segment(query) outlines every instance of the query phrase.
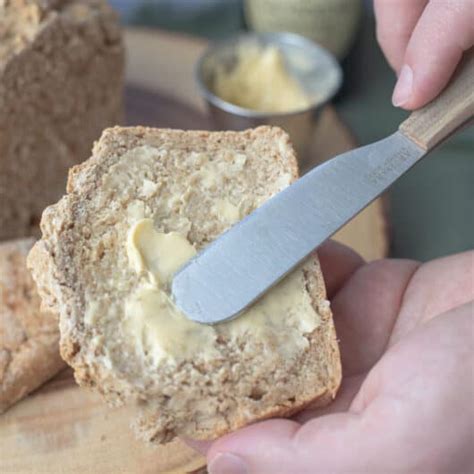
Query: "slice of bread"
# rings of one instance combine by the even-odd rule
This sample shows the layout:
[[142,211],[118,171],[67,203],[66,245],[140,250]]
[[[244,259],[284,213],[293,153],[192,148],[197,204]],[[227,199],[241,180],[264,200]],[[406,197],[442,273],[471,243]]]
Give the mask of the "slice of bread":
[[[247,314],[234,321],[241,326],[203,326],[181,319],[188,325],[178,340],[173,334],[172,321],[164,318],[161,309],[139,330],[140,338],[128,328],[142,316],[128,311],[130,300],[147,276],[131,267],[127,247],[133,226],[142,219],[151,219],[157,232],[186,238],[198,250],[297,178],[297,162],[287,134],[278,128],[264,127],[242,132],[209,132],[150,129],[138,127],[107,129],[94,148],[92,158],[71,170],[66,197],[44,211],[41,225],[43,236],[30,254],[29,263],[44,303],[52,310],[60,312],[61,354],[74,369],[77,382],[101,392],[110,404],[136,403],[140,410],[136,425],[140,437],[163,444],[178,435],[201,439],[211,439],[254,421],[274,416],[288,416],[309,404],[326,405],[335,395],[341,379],[340,359],[332,318],[318,261],[313,257],[286,279],[292,278],[296,307],[287,307],[289,299],[281,298],[263,319]],[[148,349],[156,349],[156,340],[166,341],[161,357]],[[305,328],[299,323],[304,320],[310,322]],[[204,332],[212,337],[198,338]]]
[[36,291],[36,287],[26,267],[26,257],[33,244],[33,239],[22,239],[0,243],[0,413],[38,387],[66,365],[59,355],[59,338],[58,319],[55,314],[40,310],[40,299]]
[[124,52],[118,18],[105,0],[0,0],[0,240],[39,234],[39,219],[44,208],[58,200],[63,192],[69,168],[87,158],[94,140],[98,139],[103,129],[120,123],[122,119]]

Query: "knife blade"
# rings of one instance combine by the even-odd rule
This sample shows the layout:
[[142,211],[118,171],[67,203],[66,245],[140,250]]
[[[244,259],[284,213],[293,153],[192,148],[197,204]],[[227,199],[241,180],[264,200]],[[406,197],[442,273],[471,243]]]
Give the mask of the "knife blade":
[[236,317],[290,272],[321,244],[383,192],[439,143],[474,115],[474,93],[471,82],[474,71],[474,55],[471,54],[462,64],[448,88],[429,105],[413,113],[394,134],[377,142],[340,155],[322,164],[273,197],[209,245],[181,269],[173,278],[171,290],[176,305],[190,319],[199,323],[214,324]]

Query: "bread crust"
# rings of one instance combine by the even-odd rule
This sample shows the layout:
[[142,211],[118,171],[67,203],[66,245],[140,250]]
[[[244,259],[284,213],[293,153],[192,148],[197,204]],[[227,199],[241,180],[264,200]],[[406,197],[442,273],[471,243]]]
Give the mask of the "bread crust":
[[[223,143],[238,148],[251,141],[260,140],[269,146],[264,150],[272,155],[275,168],[284,169],[291,174],[291,181],[298,177],[297,161],[287,134],[280,129],[273,127],[261,127],[243,132],[223,132],[160,130],[141,127],[108,129],[104,132],[99,142],[95,144],[92,159],[71,169],[67,187],[68,194],[57,204],[44,211],[41,226],[44,237],[35,247],[28,260],[45,306],[60,313],[61,345],[61,356],[74,368],[76,379],[80,385],[91,387],[103,394],[109,404],[121,404],[130,399],[139,400],[139,404],[147,403],[145,397],[117,377],[113,372],[96,363],[87,349],[89,336],[82,321],[85,309],[82,285],[73,257],[77,241],[74,224],[83,210],[81,206],[99,189],[102,175],[128,150],[144,143],[191,149],[201,146],[209,148],[218,147]],[[320,405],[328,403],[335,396],[341,377],[339,354],[331,313],[326,297],[324,281],[316,255],[305,273],[307,289],[312,298],[313,306],[321,317],[322,323],[308,338],[310,345],[303,369],[318,364],[322,379],[318,387],[298,387],[300,392],[290,399],[254,413],[237,412],[217,418],[206,427],[190,426],[177,429],[161,414],[141,408],[141,415],[135,425],[140,437],[149,441],[168,442],[178,434],[199,439],[211,439],[255,421],[275,416],[289,416],[308,405]]]
[[0,203],[0,240],[38,235],[40,215],[44,208],[61,197],[69,168],[87,158],[94,140],[98,139],[103,129],[121,122],[123,114],[122,95],[123,84],[124,52],[117,15],[107,4],[106,0],[91,0],[86,2],[78,0],[8,0],[0,6]]
[[33,243],[33,239],[21,239],[0,244],[0,413],[4,412],[9,407],[35,389],[62,369],[65,365],[59,354],[59,339],[58,318],[54,313],[40,311],[40,299],[36,291],[36,287],[26,267],[26,256]]

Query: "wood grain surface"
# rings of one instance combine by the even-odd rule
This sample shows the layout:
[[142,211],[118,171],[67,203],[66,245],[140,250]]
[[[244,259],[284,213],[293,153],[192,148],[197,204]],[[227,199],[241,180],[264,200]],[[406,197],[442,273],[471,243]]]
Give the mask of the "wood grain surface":
[[[97,394],[78,388],[70,371],[66,370],[33,394],[16,405],[0,418],[0,473],[79,473],[83,474],[191,472],[205,465],[203,458],[179,441],[155,449],[134,439],[129,426],[132,413],[130,409],[109,409]],[[193,79],[194,62],[207,44],[203,41],[179,35],[153,31],[131,30],[126,35],[128,58],[126,103],[128,124],[195,129],[209,129],[211,125],[206,115],[206,110],[195,89]],[[379,258],[385,254],[387,245],[381,201],[377,201],[338,233],[337,238],[355,248],[367,259]],[[333,108],[328,107],[323,113],[315,134],[313,148],[314,164],[354,147],[355,143],[350,131],[340,122]]]
[[129,426],[133,413],[129,408],[109,409],[97,394],[80,388],[75,383],[71,371],[67,369],[41,388],[3,414],[0,419],[0,473],[85,473],[89,474],[135,473],[190,472],[203,466],[205,462],[203,458],[179,441],[160,447],[152,447],[135,439]]

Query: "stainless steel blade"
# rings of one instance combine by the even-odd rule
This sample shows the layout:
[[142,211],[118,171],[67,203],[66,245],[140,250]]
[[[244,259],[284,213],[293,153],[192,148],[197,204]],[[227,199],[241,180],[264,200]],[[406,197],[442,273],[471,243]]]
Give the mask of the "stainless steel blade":
[[213,324],[232,318],[238,315],[301,262],[315,249],[364,208],[420,159],[427,152],[397,131],[388,138],[338,156],[319,166],[268,201],[208,246],[177,273],[172,282],[172,294],[177,305],[189,319],[202,323]]

